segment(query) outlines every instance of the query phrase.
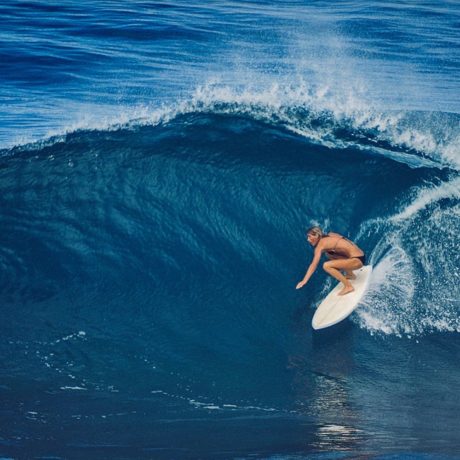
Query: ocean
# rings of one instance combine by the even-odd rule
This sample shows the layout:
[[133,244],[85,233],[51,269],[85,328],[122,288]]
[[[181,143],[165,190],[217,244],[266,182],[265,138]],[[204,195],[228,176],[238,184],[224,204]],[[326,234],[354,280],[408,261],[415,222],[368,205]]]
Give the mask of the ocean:
[[[460,2],[452,0],[221,1],[5,0],[0,6],[0,355],[0,457],[50,459],[400,459],[460,459]],[[314,255],[304,236],[311,224],[348,236],[365,251],[373,270],[369,289],[358,308],[345,322],[318,332],[310,326],[315,309],[335,283],[320,267],[303,290],[295,289]]]

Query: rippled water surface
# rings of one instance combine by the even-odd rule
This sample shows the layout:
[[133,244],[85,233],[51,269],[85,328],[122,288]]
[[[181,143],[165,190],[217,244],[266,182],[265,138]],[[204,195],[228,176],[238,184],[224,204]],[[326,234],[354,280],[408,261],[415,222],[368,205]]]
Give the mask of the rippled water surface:
[[[460,9],[457,2],[247,2],[38,2],[6,1],[1,4],[0,59],[0,358],[0,456],[8,458],[391,458],[458,458],[460,424],[458,394],[460,379],[459,252],[460,192],[459,37]],[[294,290],[313,256],[303,234],[312,223],[348,236],[362,247],[374,268],[369,289],[357,310],[345,322],[324,331],[312,331],[311,318],[333,283],[320,268],[302,291]]]

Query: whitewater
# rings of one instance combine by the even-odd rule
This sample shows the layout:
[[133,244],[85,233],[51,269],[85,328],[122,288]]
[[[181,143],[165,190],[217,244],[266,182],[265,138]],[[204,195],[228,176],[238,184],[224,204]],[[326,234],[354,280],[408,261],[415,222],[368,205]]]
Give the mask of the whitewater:
[[[0,304],[2,313],[0,351],[0,456],[6,458],[383,458],[459,459],[460,404],[456,396],[460,381],[460,251],[460,108],[460,9],[455,2],[209,2],[205,4],[174,2],[8,2],[0,6],[4,27],[0,37]],[[323,331],[312,331],[311,322],[315,309],[335,283],[319,268],[304,290],[295,289],[313,255],[304,234],[311,224],[342,233],[360,245],[374,268],[369,289],[358,308],[345,322]]]

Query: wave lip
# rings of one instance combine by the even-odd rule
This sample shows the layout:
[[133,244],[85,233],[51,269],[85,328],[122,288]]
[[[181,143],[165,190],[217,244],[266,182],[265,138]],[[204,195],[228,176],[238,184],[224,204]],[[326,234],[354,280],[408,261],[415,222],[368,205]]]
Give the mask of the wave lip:
[[256,119],[281,126],[307,138],[332,148],[345,148],[349,147],[368,148],[380,153],[408,155],[404,158],[413,157],[413,165],[437,164],[457,169],[460,165],[460,155],[454,154],[460,150],[460,115],[414,111],[381,111],[366,101],[365,96],[360,91],[338,94],[326,86],[314,86],[301,82],[297,86],[273,84],[264,90],[253,90],[246,88],[236,90],[228,86],[213,83],[197,88],[191,102],[191,107],[201,110],[227,114],[251,116]]
[[4,156],[16,151],[37,150],[57,142],[66,142],[66,135],[86,131],[103,131],[134,130],[140,127],[164,125],[183,116],[198,114],[206,114],[243,117],[268,124],[280,129],[285,129],[310,141],[330,148],[367,150],[375,154],[382,155],[407,164],[412,167],[431,167],[460,169],[460,117],[452,114],[413,112],[380,112],[366,104],[357,97],[333,95],[327,88],[313,87],[304,84],[297,87],[273,85],[263,90],[252,90],[248,88],[235,89],[221,84],[210,83],[196,89],[192,97],[173,104],[155,108],[146,105],[122,109],[114,116],[103,116],[92,109],[88,111],[95,114],[85,116],[62,131],[50,132],[47,138],[37,142],[23,143],[15,147],[1,150],[0,155]]

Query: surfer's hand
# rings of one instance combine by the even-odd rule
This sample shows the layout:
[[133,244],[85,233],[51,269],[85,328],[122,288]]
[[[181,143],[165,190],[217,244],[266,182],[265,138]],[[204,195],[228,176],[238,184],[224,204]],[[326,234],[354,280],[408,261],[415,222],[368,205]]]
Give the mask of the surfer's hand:
[[296,289],[299,289],[303,287],[306,283],[303,281],[302,281],[298,283],[296,287]]

